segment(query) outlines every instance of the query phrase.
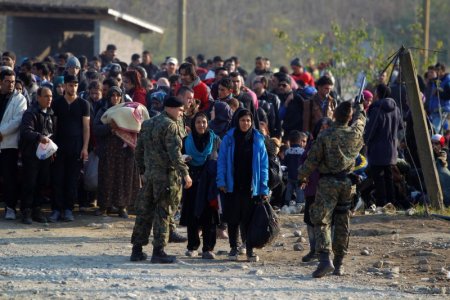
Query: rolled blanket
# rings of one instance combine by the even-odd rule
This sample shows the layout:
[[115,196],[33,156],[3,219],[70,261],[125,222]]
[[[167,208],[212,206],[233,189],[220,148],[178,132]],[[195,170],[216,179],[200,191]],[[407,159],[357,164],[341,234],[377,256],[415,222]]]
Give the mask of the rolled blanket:
[[111,123],[112,119],[120,129],[116,131],[116,135],[124,141],[129,147],[135,148],[137,140],[137,134],[141,130],[141,126],[142,122],[150,118],[147,108],[143,105],[136,102],[128,102],[124,103],[121,103],[110,108],[102,115],[101,119],[102,123],[107,124]]

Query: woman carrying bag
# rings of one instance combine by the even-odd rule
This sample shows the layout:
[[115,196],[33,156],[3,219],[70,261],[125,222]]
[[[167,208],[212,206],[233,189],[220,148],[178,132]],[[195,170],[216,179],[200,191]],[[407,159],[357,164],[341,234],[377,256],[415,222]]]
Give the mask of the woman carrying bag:
[[96,137],[97,145],[96,152],[99,158],[98,173],[98,202],[99,208],[94,214],[98,216],[106,216],[109,208],[110,209],[114,206],[119,208],[118,215],[123,218],[128,218],[127,207],[132,204],[139,188],[139,181],[138,172],[134,157],[134,149],[126,144],[115,132],[119,129],[116,123],[112,121],[106,124],[102,122],[102,117],[108,109],[121,103],[122,98],[121,91],[119,87],[114,86],[109,89],[106,99],[105,106],[100,109],[97,113],[94,121],[93,130]]
[[[237,260],[239,254],[238,243],[239,227],[242,231],[241,234],[243,242],[245,243],[247,231],[250,225],[253,210],[257,202],[263,201],[267,201],[269,192],[268,183],[268,157],[264,141],[264,136],[257,130],[253,128],[253,116],[249,110],[242,109],[236,112],[237,127],[230,129],[224,137],[220,147],[218,159],[217,174],[217,185],[220,191],[225,193],[224,206],[224,217],[228,224],[228,231],[230,247],[231,249],[228,256],[229,260]],[[254,253],[252,248],[247,247],[246,252],[248,261],[255,262],[260,258]]]

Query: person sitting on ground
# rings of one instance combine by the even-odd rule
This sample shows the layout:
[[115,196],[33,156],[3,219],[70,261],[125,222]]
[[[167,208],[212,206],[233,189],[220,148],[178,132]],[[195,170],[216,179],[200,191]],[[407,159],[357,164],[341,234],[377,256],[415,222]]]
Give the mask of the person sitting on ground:
[[433,151],[436,161],[436,165],[437,169],[442,190],[444,203],[446,206],[450,206],[450,171],[448,167],[448,163],[447,159],[448,155],[448,149],[444,148],[446,142],[445,137],[439,134],[436,134],[431,137],[432,143]]

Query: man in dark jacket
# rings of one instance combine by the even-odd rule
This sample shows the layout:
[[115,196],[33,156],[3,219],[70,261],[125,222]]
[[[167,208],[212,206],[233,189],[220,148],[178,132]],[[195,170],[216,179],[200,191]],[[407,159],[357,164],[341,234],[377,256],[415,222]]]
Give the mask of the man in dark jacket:
[[42,87],[37,90],[37,102],[24,113],[20,128],[20,140],[21,138],[20,149],[22,154],[23,172],[23,180],[21,208],[22,214],[22,222],[25,224],[31,224],[33,220],[42,223],[48,222],[43,215],[36,195],[38,188],[49,184],[50,178],[50,169],[51,157],[43,160],[38,159],[36,155],[36,150],[40,143],[45,145],[50,142],[50,137],[54,134],[56,125],[51,107],[52,97],[52,91],[47,87]]
[[384,84],[379,84],[376,88],[373,104],[370,107],[368,113],[368,121],[364,135],[364,141],[367,146],[367,156],[375,186],[375,195],[377,206],[383,206],[389,202],[395,203],[395,192],[393,182],[392,166],[397,163],[397,149],[398,143],[397,136],[398,130],[402,128],[402,117],[394,99],[390,98],[391,92],[389,88]]
[[[237,99],[240,103],[240,107],[247,109],[251,112],[254,117],[254,125],[256,129],[259,129],[259,120],[257,112],[254,104],[251,95],[247,93],[242,90],[243,84],[243,79],[241,75],[237,72],[230,73],[230,77],[232,81],[233,97]],[[232,126],[237,126],[237,120],[235,120],[235,114],[232,121]],[[236,114],[237,110],[235,113]]]
[[262,109],[267,117],[270,136],[274,137],[281,138],[281,121],[279,115],[280,101],[277,95],[271,93],[267,91],[268,84],[268,80],[263,76],[257,76],[253,82],[253,88],[258,98],[259,106],[258,111],[259,113]]

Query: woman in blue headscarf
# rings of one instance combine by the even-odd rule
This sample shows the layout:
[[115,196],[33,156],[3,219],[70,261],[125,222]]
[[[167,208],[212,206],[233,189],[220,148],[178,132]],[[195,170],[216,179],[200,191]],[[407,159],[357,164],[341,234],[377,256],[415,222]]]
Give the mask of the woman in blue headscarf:
[[183,189],[182,208],[180,224],[186,226],[188,234],[187,256],[194,257],[198,255],[197,249],[200,247],[199,229],[201,228],[203,238],[202,259],[215,259],[213,251],[216,243],[216,226],[218,223],[218,192],[215,182],[215,173],[217,153],[220,143],[220,139],[213,131],[208,128],[208,120],[207,115],[203,112],[198,112],[191,121],[191,133],[184,139],[182,152],[186,155],[189,167],[189,173],[193,183],[190,189]]

